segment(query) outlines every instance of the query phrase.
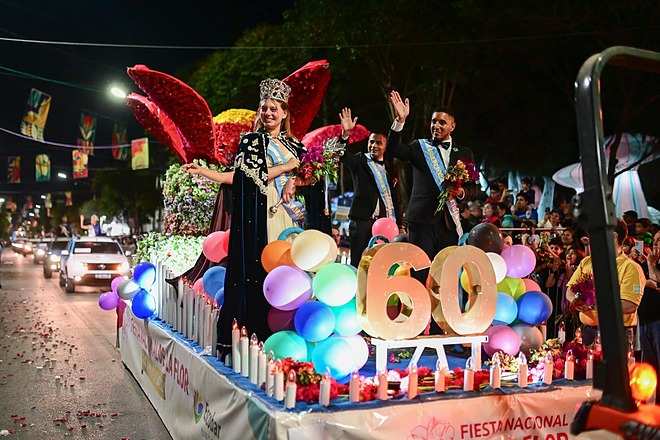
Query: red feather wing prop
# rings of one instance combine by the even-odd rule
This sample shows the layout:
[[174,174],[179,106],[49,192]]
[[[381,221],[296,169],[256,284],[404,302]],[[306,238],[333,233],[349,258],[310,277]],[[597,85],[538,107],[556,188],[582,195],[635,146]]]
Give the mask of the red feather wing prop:
[[[302,139],[302,143],[309,149],[318,147],[323,145],[325,141],[331,138],[340,136],[342,132],[341,124],[335,124],[321,127],[314,130],[305,135]],[[370,133],[366,127],[358,123],[351,132],[349,139],[349,143],[354,143],[359,142],[367,138]]]
[[319,109],[326,92],[331,77],[329,67],[329,62],[324,60],[309,62],[282,80],[287,83],[292,89],[288,102],[291,115],[291,128],[293,135],[299,139],[303,137],[309,128]]
[[[184,155],[189,160],[200,158],[214,161],[214,148],[215,134],[211,111],[206,102],[194,89],[178,79],[168,74],[150,69],[143,65],[137,65],[128,69],[128,74],[138,86],[142,90],[148,95],[149,99],[155,103],[159,111],[151,115],[152,130],[159,120],[165,125],[167,120],[163,116],[167,117],[180,133]],[[145,110],[152,110],[147,106]]]

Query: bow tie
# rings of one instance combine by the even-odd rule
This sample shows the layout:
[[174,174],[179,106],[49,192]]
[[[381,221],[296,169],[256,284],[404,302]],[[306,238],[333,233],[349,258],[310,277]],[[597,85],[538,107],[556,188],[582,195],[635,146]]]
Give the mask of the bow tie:
[[451,146],[451,142],[449,141],[439,141],[433,140],[432,143],[435,146],[439,146],[444,149],[449,149]]

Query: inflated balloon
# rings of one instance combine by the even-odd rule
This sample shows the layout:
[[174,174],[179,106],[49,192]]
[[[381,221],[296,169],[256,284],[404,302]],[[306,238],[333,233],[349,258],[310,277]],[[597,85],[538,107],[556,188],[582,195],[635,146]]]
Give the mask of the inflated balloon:
[[498,254],[491,252],[486,253],[492,265],[495,272],[496,278],[496,282],[499,283],[506,277],[507,273],[507,268],[505,260]]
[[488,223],[481,223],[471,229],[467,240],[467,244],[477,247],[485,252],[492,252],[498,254],[502,251],[503,243],[499,230],[495,225]]
[[356,363],[355,355],[352,351],[351,345],[344,338],[335,336],[331,336],[323,341],[319,342],[315,348],[312,357],[312,361],[316,371],[328,371],[331,376],[336,379],[340,379],[346,376],[352,372]]
[[202,278],[204,290],[211,296],[215,296],[215,294],[219,289],[224,288],[226,272],[226,268],[223,266],[213,266],[206,270]]
[[294,310],[311,297],[312,292],[311,287],[312,284],[309,275],[299,268],[287,266],[279,266],[272,270],[266,277],[263,284],[263,292],[268,303],[272,306],[281,310]]
[[523,294],[517,301],[518,307],[518,319],[523,322],[532,325],[538,325],[546,321],[551,315],[553,308],[552,302],[548,296],[541,292],[535,292],[534,291]]
[[541,292],[542,291],[539,285],[534,280],[527,278],[525,278],[522,280],[525,286],[525,291],[528,292],[533,291],[537,292]]
[[227,256],[228,252],[228,239],[229,235],[228,231],[216,231],[208,235],[204,240],[202,248],[205,257],[212,262],[217,263]]
[[386,217],[377,219],[373,224],[371,229],[372,233],[372,236],[382,236],[386,238],[391,242],[399,233],[399,229],[394,219],[389,217]]
[[101,294],[98,301],[100,308],[104,310],[113,310],[117,307],[119,300],[119,296],[114,292],[110,291]]
[[498,292],[497,298],[496,311],[495,315],[494,320],[508,325],[512,323],[518,316],[518,305],[515,299],[508,294],[502,292]]
[[596,310],[586,310],[588,311],[580,312],[579,314],[579,318],[581,323],[587,326],[591,326],[593,327],[598,326],[598,318]]
[[156,267],[152,263],[148,262],[141,262],[134,268],[133,273],[133,279],[142,289],[149,290],[154,284],[156,280]]
[[536,263],[536,258],[534,252],[529,247],[522,245],[514,245],[503,250],[501,254],[505,261],[507,266],[507,276],[511,277],[522,278],[527,276],[534,270]]
[[267,317],[267,322],[269,329],[273,332],[277,332],[283,330],[290,330],[295,328],[293,322],[296,310],[283,311],[273,307],[269,311]]
[[120,284],[124,282],[127,278],[123,276],[118,276],[112,279],[110,287],[111,287],[111,291],[118,295],[118,290],[117,290]]
[[314,278],[312,284],[313,293],[318,300],[330,306],[336,307],[345,304],[354,297],[357,289],[357,277],[355,273],[349,266],[338,263],[329,263],[320,269]]
[[460,284],[464,291],[468,293],[474,293],[472,287],[471,282],[468,275],[468,272],[462,269],[461,274],[459,280],[460,280]]
[[291,258],[298,268],[308,271],[324,263],[331,251],[331,242],[327,239],[327,235],[317,230],[306,230],[298,235],[293,241],[291,249]]
[[204,288],[203,282],[203,278],[198,278],[193,284],[192,288],[194,292],[198,295],[207,295],[207,294]]
[[483,346],[486,353],[491,356],[498,351],[502,351],[512,356],[514,356],[520,351],[521,339],[518,333],[511,328],[505,325],[496,325],[487,329],[488,341]]
[[261,262],[263,267],[266,272],[270,272],[277,266],[281,265],[281,261],[287,251],[291,250],[291,244],[289,241],[281,240],[277,240],[267,244],[264,248],[261,255]]
[[224,303],[224,287],[222,287],[216,292],[214,296],[214,300],[216,304],[218,307],[222,307]]
[[335,239],[329,235],[323,234],[328,242],[329,249],[328,253],[322,261],[318,264],[310,269],[309,268],[309,272],[316,272],[329,263],[336,261],[337,257],[339,251]]
[[391,242],[387,238],[381,235],[375,235],[377,236],[372,236],[367,245],[367,248],[370,248],[378,244],[382,244]]
[[364,338],[358,335],[353,335],[355,336],[339,337],[348,343],[351,347],[353,355],[354,364],[353,371],[359,370],[367,363],[369,354],[369,350],[368,345]]
[[296,332],[308,342],[317,342],[325,339],[332,334],[335,326],[335,317],[330,307],[318,301],[308,301],[301,306],[296,312],[294,322]]
[[298,227],[290,227],[283,230],[278,237],[278,240],[284,240],[291,239],[295,238],[295,236],[305,231],[302,228]]
[[312,360],[313,352],[318,344],[319,343],[306,341],[307,347],[307,356],[305,360],[307,362],[312,362]]
[[307,357],[307,345],[304,339],[295,332],[296,331],[280,331],[273,334],[265,341],[263,348],[265,353],[273,352],[275,359],[283,359],[289,357],[297,361],[305,361]]
[[407,234],[399,234],[401,235],[397,235],[392,241],[392,243],[406,243],[410,240],[409,239]]
[[518,324],[511,327],[520,337],[521,343],[520,350],[528,354],[530,350],[539,348],[544,342],[542,332],[536,327],[523,324]]
[[519,278],[504,277],[506,278],[504,280],[497,284],[497,288],[498,292],[502,292],[506,293],[510,295],[515,299],[521,296],[526,291],[525,286],[522,280]]
[[362,329],[356,307],[356,300],[354,297],[352,300],[342,306],[332,307],[332,311],[335,317],[335,324],[334,331],[337,335],[344,336],[352,336],[358,334]]
[[132,302],[131,309],[134,315],[138,318],[143,319],[147,319],[151,317],[155,312],[156,308],[156,304],[155,297],[145,290],[142,289],[133,297]]
[[120,298],[127,300],[133,299],[133,296],[139,292],[141,288],[138,284],[131,279],[126,279],[117,286],[117,292]]

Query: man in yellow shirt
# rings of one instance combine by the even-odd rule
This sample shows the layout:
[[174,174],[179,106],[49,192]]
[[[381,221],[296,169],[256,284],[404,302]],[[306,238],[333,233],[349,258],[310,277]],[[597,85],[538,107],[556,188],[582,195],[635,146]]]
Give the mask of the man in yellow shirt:
[[[622,253],[622,245],[627,235],[627,228],[624,222],[619,221],[615,231],[615,243],[617,255],[616,261],[624,325],[629,336],[629,341],[633,341],[634,329],[637,324],[637,308],[641,301],[646,280],[641,266]],[[567,284],[566,299],[572,303],[575,299],[573,288],[584,277],[593,276],[592,261],[590,256],[583,259]],[[580,307],[580,317],[582,322],[588,325],[598,325],[598,317],[595,309],[584,308]]]

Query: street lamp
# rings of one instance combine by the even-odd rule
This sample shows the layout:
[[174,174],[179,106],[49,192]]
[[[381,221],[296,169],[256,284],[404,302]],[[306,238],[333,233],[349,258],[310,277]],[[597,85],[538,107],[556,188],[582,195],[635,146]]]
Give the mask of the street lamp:
[[67,179],[67,174],[63,172],[58,172],[57,175],[58,178],[63,179]]
[[120,99],[125,99],[127,96],[127,92],[122,88],[116,85],[111,85],[109,89],[109,93],[112,97]]

